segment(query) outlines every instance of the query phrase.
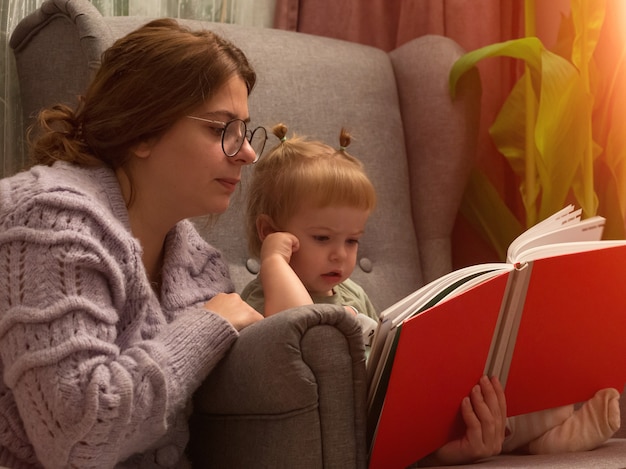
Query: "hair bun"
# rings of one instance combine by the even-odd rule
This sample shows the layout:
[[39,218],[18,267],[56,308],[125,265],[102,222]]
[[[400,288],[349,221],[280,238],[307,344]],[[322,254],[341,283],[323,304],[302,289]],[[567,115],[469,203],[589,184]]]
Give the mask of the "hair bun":
[[339,138],[339,151],[345,151],[348,146],[350,145],[351,141],[352,138],[350,133],[343,127],[342,126]]
[[273,134],[277,137],[278,137],[281,142],[283,142],[286,140],[286,136],[288,129],[286,125],[282,123],[280,123],[275,125],[272,129]]

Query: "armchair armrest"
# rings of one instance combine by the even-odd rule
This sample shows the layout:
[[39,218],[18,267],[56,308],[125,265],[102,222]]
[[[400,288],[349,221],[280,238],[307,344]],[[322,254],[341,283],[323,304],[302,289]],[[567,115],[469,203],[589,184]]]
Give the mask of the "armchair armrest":
[[292,309],[265,319],[243,330],[229,353],[196,393],[190,445],[190,456],[195,467],[202,467],[203,461],[214,467],[265,467],[338,468],[365,467],[367,457],[365,444],[366,394],[365,356],[361,332],[357,322],[340,307],[332,305],[313,305]]

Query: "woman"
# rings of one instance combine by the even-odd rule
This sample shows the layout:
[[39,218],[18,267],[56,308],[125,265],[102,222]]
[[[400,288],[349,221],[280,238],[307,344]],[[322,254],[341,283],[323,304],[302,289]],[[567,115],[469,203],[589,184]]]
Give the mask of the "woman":
[[39,119],[41,130],[31,148],[36,167],[0,182],[0,279],[0,349],[3,380],[0,384],[0,465],[12,467],[115,467],[180,467],[188,437],[186,407],[192,393],[229,349],[241,329],[263,317],[236,296],[221,254],[202,240],[185,218],[225,212],[240,180],[242,166],[255,162],[265,141],[265,129],[247,133],[248,97],[256,77],[241,50],[211,32],[189,32],[170,20],[157,20],[118,40],[103,56],[101,67],[76,112],[61,105],[43,112]]

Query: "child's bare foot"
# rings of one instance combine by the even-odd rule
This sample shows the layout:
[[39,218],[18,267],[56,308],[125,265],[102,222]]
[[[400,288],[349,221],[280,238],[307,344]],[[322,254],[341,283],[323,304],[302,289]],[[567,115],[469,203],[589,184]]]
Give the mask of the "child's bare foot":
[[611,387],[598,391],[591,399],[586,402],[567,419],[561,424],[551,429],[528,444],[529,452],[535,454],[546,454],[590,450],[598,446],[607,440],[619,429],[620,423],[619,392]]

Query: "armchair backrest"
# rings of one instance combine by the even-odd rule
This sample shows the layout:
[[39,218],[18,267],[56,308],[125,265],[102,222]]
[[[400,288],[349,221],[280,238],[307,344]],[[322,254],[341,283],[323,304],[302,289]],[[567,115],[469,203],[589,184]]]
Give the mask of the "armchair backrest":
[[[480,86],[477,74],[467,74],[460,84],[459,98],[452,102],[448,90],[448,75],[451,65],[464,52],[452,40],[437,36],[427,36],[411,41],[389,54],[375,48],[348,42],[287,31],[185,20],[179,20],[193,28],[208,28],[230,39],[246,53],[258,74],[257,86],[251,95],[250,108],[253,124],[270,127],[279,122],[285,122],[292,131],[335,144],[341,126],[349,128],[354,138],[349,152],[362,160],[377,190],[379,203],[360,245],[358,264],[353,277],[370,295],[375,306],[380,310],[427,282],[449,271],[452,267],[450,238],[467,177],[473,161],[479,106]],[[13,32],[10,43],[15,55],[25,122],[29,122],[40,108],[61,102],[73,105],[99,63],[101,53],[116,39],[150,20],[142,17],[103,17],[88,0],[48,0],[37,12],[24,19]],[[243,212],[246,186],[245,175],[241,191],[216,225],[208,229],[200,222],[199,229],[210,242],[222,250],[231,265],[231,272],[239,290],[255,273],[255,262],[249,260],[246,245]],[[272,135],[268,147],[278,143]]]

